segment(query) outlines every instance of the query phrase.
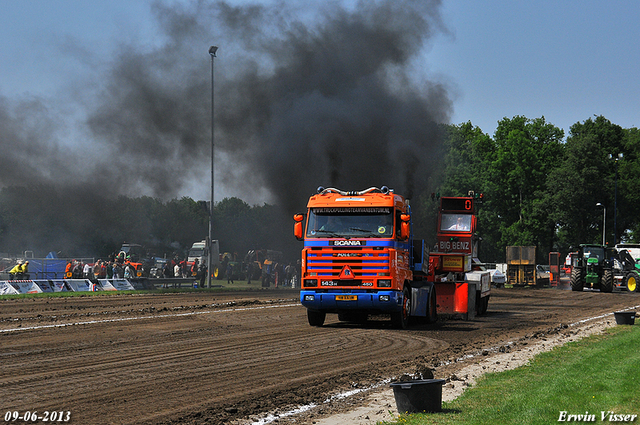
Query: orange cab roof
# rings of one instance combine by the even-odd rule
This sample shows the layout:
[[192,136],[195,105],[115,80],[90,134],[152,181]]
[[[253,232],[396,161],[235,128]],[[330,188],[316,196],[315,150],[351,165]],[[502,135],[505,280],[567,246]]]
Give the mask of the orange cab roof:
[[393,193],[369,193],[358,195],[344,195],[333,192],[318,194],[311,197],[308,203],[308,208],[325,207],[368,207],[372,206],[397,207],[402,207],[405,203],[404,198],[400,195]]

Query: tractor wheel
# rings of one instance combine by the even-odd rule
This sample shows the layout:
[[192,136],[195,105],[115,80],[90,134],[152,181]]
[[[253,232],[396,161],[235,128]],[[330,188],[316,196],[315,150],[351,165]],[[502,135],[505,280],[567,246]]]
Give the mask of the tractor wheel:
[[403,292],[402,310],[400,312],[392,313],[391,318],[394,327],[401,329],[407,329],[409,326],[409,320],[411,313],[411,305],[410,288],[407,286],[405,286]]
[[601,283],[600,288],[601,292],[604,292],[609,293],[613,291],[613,285],[614,287],[613,278],[613,274],[612,270],[605,270],[601,279]]
[[488,296],[481,298],[481,308],[479,312],[479,315],[483,315],[487,313],[490,296],[489,294]]
[[571,272],[570,283],[572,291],[583,291],[584,284],[582,272],[582,268],[574,267]]
[[326,313],[324,312],[309,310],[308,308],[307,313],[308,321],[311,326],[319,327],[323,326],[326,317]]
[[427,323],[435,323],[437,320],[437,311],[436,290],[434,285],[431,290],[429,295],[429,299],[427,304],[429,309],[427,313]]
[[626,286],[629,292],[636,292],[640,291],[638,287],[638,283],[639,277],[637,272],[630,272],[625,276],[624,283]]

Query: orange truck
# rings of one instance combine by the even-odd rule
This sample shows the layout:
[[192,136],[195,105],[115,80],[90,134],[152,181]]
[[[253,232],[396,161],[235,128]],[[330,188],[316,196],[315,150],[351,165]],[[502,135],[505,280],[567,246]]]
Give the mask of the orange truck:
[[440,302],[438,292],[442,291],[446,297],[443,311],[461,312],[452,305],[449,309],[449,298],[453,297],[453,302],[462,303],[455,294],[467,291],[465,299],[475,301],[475,293],[469,295],[475,283],[457,286],[456,280],[447,280],[453,272],[447,271],[445,277],[435,274],[443,271],[440,264],[447,263],[447,268],[464,269],[467,264],[463,258],[459,268],[450,265],[459,261],[451,256],[453,251],[442,252],[450,256],[445,262],[440,254],[431,259],[424,241],[413,238],[411,209],[408,200],[387,187],[383,187],[350,192],[320,186],[317,193],[309,199],[306,213],[294,215],[294,236],[305,243],[302,252],[302,268],[300,300],[307,309],[308,323],[313,326],[323,326],[327,313],[336,313],[341,321],[365,322],[370,315],[388,314],[396,327],[406,329],[413,320],[420,319],[426,322],[435,322]]

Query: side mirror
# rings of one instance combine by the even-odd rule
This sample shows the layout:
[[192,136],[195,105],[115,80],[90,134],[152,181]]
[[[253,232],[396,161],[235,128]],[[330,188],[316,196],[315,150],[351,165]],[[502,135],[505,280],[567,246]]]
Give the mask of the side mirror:
[[294,217],[294,235],[299,241],[303,240],[303,230],[304,232],[303,226],[304,214],[295,214]]
[[405,240],[409,239],[411,231],[410,226],[410,215],[408,214],[401,214],[401,221],[402,221],[400,229],[400,239]]

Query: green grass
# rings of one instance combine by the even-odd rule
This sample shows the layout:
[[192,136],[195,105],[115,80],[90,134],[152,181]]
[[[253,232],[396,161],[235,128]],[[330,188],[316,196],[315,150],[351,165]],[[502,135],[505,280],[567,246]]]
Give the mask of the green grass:
[[[514,370],[484,375],[476,385],[457,399],[443,404],[443,413],[399,415],[394,422],[383,422],[387,424],[485,424],[489,423],[504,424],[542,424],[557,423],[562,410],[570,414],[594,414],[596,423],[612,423],[601,418],[601,412],[613,411],[617,414],[640,414],[640,326],[616,326],[608,330],[605,334],[593,336],[563,346],[537,356],[526,365]],[[640,423],[637,416],[633,423]]]

